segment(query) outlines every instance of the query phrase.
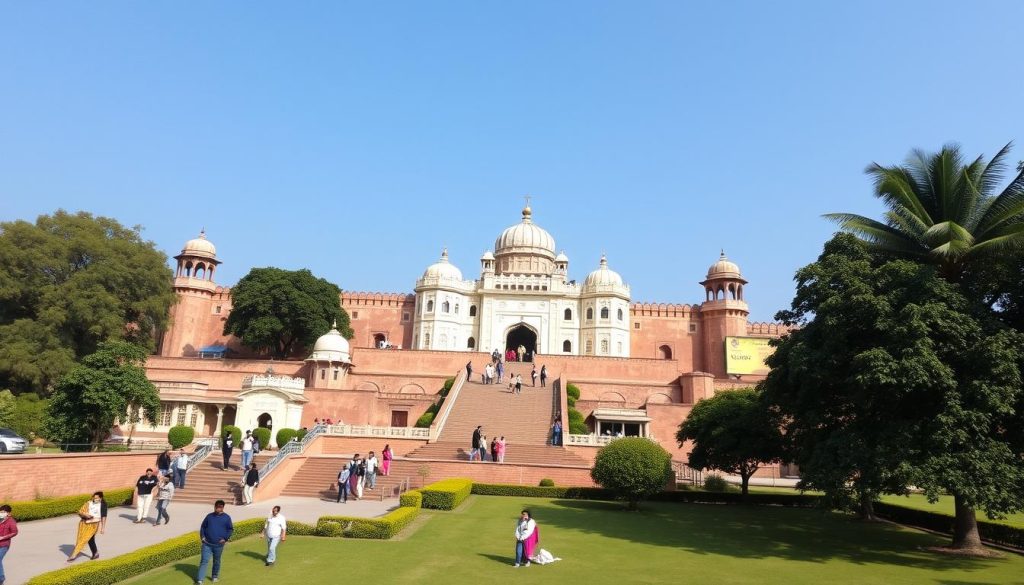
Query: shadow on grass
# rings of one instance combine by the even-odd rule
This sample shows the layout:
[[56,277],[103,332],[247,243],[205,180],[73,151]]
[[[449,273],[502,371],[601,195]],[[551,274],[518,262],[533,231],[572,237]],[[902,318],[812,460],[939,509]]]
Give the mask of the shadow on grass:
[[505,556],[493,554],[483,553],[477,553],[478,556],[485,558],[498,563],[502,565],[513,565],[514,556]]
[[735,505],[713,505],[649,502],[643,504],[639,512],[628,512],[622,503],[578,500],[555,500],[548,504],[531,506],[540,527],[548,527],[656,546],[670,547],[698,554],[712,554],[741,558],[774,558],[810,562],[840,559],[853,564],[888,564],[935,570],[981,570],[995,566],[1000,560],[953,558],[922,549],[946,542],[944,538],[908,530],[885,523],[863,523],[849,516],[827,511]]
[[194,564],[178,563],[173,565],[173,570],[186,576],[194,582],[197,576],[198,570],[198,566]]

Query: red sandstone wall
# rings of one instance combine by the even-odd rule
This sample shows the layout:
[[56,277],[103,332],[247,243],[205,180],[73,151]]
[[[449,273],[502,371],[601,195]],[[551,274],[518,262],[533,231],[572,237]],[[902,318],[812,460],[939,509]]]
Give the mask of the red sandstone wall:
[[90,493],[99,490],[108,490],[134,486],[138,477],[144,474],[146,467],[154,467],[158,453],[154,452],[139,453],[94,453],[59,455],[24,455],[4,458],[0,464],[0,501],[7,502]]
[[[350,344],[354,347],[375,348],[374,335],[383,335],[388,342],[406,349],[411,348],[415,295],[393,293],[343,292],[341,296],[341,304],[349,315],[354,334]],[[408,315],[408,319],[403,321],[403,314]]]
[[[681,372],[699,370],[703,367],[703,344],[700,336],[703,329],[700,325],[700,314],[698,306],[668,304],[639,303],[631,305],[631,358],[665,359],[661,348],[667,346],[671,351],[671,359],[678,362],[677,367]],[[695,325],[696,331],[690,332],[691,325]]]
[[185,381],[209,384],[211,390],[226,390],[234,392],[240,391],[243,377],[256,374],[264,374],[269,366],[273,366],[275,375],[298,377],[302,377],[305,363],[300,361],[277,361],[242,359],[229,359],[221,360],[194,358],[171,358],[160,356],[149,356],[145,367],[150,380]]
[[395,455],[400,457],[426,444],[427,440],[401,439],[396,439],[326,436],[317,441],[320,445],[318,454],[333,455],[350,455],[356,453],[365,455],[370,451],[374,451],[379,457],[385,445],[390,445]]

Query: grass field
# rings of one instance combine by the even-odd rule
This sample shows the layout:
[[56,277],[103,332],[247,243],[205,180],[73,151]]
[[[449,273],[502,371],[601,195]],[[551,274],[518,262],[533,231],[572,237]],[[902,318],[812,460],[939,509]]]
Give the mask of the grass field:
[[[929,552],[924,547],[946,543],[946,539],[887,524],[866,524],[838,514],[813,510],[713,505],[646,504],[642,513],[628,513],[613,503],[601,502],[473,496],[457,512],[428,512],[396,541],[370,541],[293,536],[279,547],[277,567],[263,566],[264,543],[253,537],[228,545],[220,580],[224,585],[261,583],[314,585],[350,582],[395,583],[554,583],[580,585],[639,583],[766,584],[865,584],[912,585],[1024,584],[1024,557],[1010,554],[1000,559],[960,559]],[[540,526],[541,546],[564,559],[551,565],[512,568],[514,522],[521,508],[531,508]],[[185,583],[196,576],[197,556],[136,578],[133,583]]]
[[[953,496],[943,496],[934,504],[930,503],[924,495],[918,494],[912,494],[908,497],[887,495],[880,498],[883,502],[915,509],[944,514],[951,516],[955,516],[954,501]],[[978,510],[977,519],[1004,524],[1024,529],[1024,513],[1012,514],[1001,520],[989,520],[983,511]]]

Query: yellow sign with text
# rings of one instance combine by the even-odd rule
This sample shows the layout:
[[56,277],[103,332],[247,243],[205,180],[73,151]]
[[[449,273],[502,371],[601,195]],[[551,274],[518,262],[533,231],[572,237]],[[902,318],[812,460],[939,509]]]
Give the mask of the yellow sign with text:
[[769,339],[765,338],[739,337],[726,337],[725,341],[726,361],[726,370],[728,374],[743,375],[766,375],[769,370],[764,360],[772,353],[773,348],[769,346]]

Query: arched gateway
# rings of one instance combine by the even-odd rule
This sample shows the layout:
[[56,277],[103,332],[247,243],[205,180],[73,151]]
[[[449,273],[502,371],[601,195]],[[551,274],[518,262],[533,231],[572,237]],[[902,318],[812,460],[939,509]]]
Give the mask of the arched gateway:
[[522,345],[525,349],[524,359],[530,359],[537,351],[537,333],[527,325],[521,323],[511,328],[506,335],[506,342],[505,349],[515,351]]

